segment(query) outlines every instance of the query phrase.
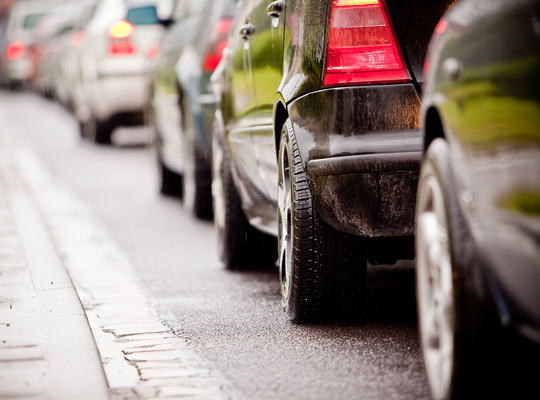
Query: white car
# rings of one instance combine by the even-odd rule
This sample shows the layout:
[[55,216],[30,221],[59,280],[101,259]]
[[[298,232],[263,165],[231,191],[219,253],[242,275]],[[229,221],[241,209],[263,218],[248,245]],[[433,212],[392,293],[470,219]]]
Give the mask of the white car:
[[35,70],[28,49],[33,37],[36,26],[41,18],[51,9],[67,2],[67,0],[19,0],[12,8],[7,26],[5,50],[2,56],[2,61],[3,68],[1,80],[4,85],[11,86],[27,85],[33,78],[35,74]]
[[87,137],[100,144],[110,143],[113,130],[118,126],[144,125],[144,110],[149,94],[149,75],[152,63],[159,53],[159,42],[164,29],[157,11],[172,0],[99,0],[91,17],[81,34],[80,43],[76,49],[79,69],[79,73],[74,83],[73,102],[74,112],[80,124],[82,137]]

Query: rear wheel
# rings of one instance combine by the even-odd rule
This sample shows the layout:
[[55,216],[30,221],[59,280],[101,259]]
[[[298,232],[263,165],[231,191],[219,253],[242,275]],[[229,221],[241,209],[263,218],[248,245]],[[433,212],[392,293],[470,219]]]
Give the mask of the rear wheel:
[[228,152],[224,144],[218,139],[218,135],[214,133],[212,149],[212,190],[214,214],[214,223],[217,234],[219,255],[226,268],[234,270],[273,265],[276,259],[276,239],[257,230],[250,225],[243,211],[240,197],[234,184]]
[[111,144],[111,137],[114,126],[108,121],[99,121],[93,116],[87,121],[79,123],[80,134],[82,138],[86,138],[97,144]]
[[183,177],[183,198],[184,206],[191,214],[200,219],[212,219],[212,213],[211,173],[208,159],[201,150],[200,150],[192,143],[187,145],[184,167],[185,166]]
[[178,197],[182,197],[182,176],[166,167],[161,159],[158,156],[158,164],[160,176],[160,193],[165,195]]
[[94,142],[98,144],[111,144],[111,139],[112,133],[115,128],[111,122],[107,121],[100,121],[96,119],[95,123]]
[[196,133],[196,129],[190,109],[185,103],[185,98],[181,102],[182,125],[185,143],[183,185],[183,200],[185,209],[197,218],[202,219],[212,219],[212,214],[211,172],[211,167],[208,155],[197,145],[195,137]]
[[323,222],[313,205],[294,135],[288,120],[282,130],[278,164],[278,232],[280,276],[283,307],[292,319],[301,322],[308,322],[327,319],[348,320],[357,318],[362,311],[365,292],[367,263],[362,238],[337,231]]

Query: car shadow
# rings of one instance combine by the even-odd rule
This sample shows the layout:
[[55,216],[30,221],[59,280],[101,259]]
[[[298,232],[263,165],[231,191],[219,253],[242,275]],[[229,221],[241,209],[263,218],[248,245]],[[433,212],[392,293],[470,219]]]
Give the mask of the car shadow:
[[[362,324],[373,322],[388,324],[401,322],[407,324],[417,324],[415,280],[414,261],[402,260],[393,265],[372,265],[368,264],[366,290],[364,311],[357,320],[344,322],[340,321],[329,321],[322,325],[333,324]],[[279,272],[276,264],[275,266],[254,266],[246,270],[229,271],[244,275],[245,279],[263,282],[273,281],[277,284],[272,285],[272,293],[266,294],[274,298],[281,297],[279,283]]]

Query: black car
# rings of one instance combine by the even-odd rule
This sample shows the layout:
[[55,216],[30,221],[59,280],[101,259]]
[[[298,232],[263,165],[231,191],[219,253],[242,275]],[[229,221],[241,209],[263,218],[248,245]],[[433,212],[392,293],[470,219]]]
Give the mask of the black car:
[[437,399],[500,398],[539,398],[538,386],[540,346],[540,74],[540,0],[497,1],[489,0],[461,0],[438,24],[431,43],[425,67],[427,74],[423,99],[424,145],[425,152],[419,180],[417,204],[417,290],[419,321],[425,363],[433,396]]
[[214,175],[213,192],[222,259],[228,268],[239,268],[275,259],[275,236],[278,236],[280,275],[284,307],[294,320],[309,321],[329,317],[341,319],[357,316],[362,308],[367,263],[392,263],[399,259],[414,258],[414,223],[416,188],[422,148],[420,102],[423,64],[431,33],[453,0],[243,0],[239,5],[222,71],[215,79],[221,82],[221,100],[216,117],[214,136]]

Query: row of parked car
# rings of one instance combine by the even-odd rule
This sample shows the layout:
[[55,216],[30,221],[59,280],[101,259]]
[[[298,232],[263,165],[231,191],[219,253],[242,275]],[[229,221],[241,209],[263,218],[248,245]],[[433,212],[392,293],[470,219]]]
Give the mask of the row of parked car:
[[[26,51],[26,38],[8,46],[4,76],[17,61],[33,72],[9,79],[28,79],[38,88],[71,106],[81,126],[81,134],[99,143],[109,143],[112,131],[118,125],[147,123],[154,127],[162,194],[182,195],[185,207],[198,218],[214,218],[221,261],[231,270],[278,262],[284,310],[296,321],[349,320],[360,316],[365,293],[367,264],[393,264],[399,259],[415,259],[420,334],[431,391],[435,399],[479,398],[488,387],[500,389],[493,381],[507,345],[517,343],[536,354],[540,340],[540,11],[539,0],[181,0],[171,3],[148,0],[82,0],[60,6],[40,19],[22,11],[19,26],[41,28],[63,18],[55,10],[79,10]],[[47,70],[62,71],[60,76],[48,75]]]

